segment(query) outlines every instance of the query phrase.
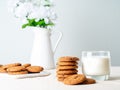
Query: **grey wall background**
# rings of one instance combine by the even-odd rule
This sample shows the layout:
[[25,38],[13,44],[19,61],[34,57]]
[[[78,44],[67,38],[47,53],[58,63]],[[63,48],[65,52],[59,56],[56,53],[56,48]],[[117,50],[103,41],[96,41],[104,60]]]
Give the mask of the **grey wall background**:
[[[58,57],[67,55],[71,55],[81,57],[81,51],[86,50],[110,50],[112,59],[111,61],[113,66],[114,65],[120,65],[120,14],[120,0],[56,0],[56,7],[55,7],[58,14],[58,22],[56,28],[55,26],[55,30],[58,30],[63,32],[63,37],[61,42],[59,45],[55,54],[55,59],[56,61]],[[25,63],[30,61],[29,60],[30,56],[32,47],[33,37],[33,32],[28,30],[20,30],[21,24],[19,20],[15,19],[12,15],[7,12],[7,8],[6,4],[7,0],[1,0],[0,3],[0,54],[0,63],[21,62]]]

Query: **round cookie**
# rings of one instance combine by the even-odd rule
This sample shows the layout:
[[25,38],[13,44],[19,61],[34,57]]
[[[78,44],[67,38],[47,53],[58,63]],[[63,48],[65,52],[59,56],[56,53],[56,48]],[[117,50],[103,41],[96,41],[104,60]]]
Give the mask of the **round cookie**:
[[0,67],[0,73],[7,73],[7,72],[4,68]]
[[38,72],[43,71],[43,67],[39,66],[30,66],[26,68],[28,72],[33,73],[40,73]]
[[70,85],[74,85],[78,84],[83,83],[86,79],[85,75],[81,74],[74,74],[76,75],[72,75],[66,78],[65,78],[63,82],[64,82],[64,84]]
[[28,74],[28,71],[21,71],[17,72],[8,72],[8,74],[13,75],[17,75],[24,74]]
[[60,68],[56,69],[56,71],[68,71],[71,70],[69,71],[78,70],[76,69],[58,69]]
[[16,67],[11,67],[6,70],[9,72],[17,72],[26,70],[27,69],[23,66],[14,66]]
[[60,63],[62,61],[78,61],[80,59],[76,57],[66,56],[64,57],[60,57],[59,59]]
[[97,82],[93,79],[89,78],[88,78],[81,84],[93,84]]
[[64,81],[65,77],[58,77],[57,80],[60,81]]
[[28,63],[21,65],[25,67],[25,68],[31,66],[31,64]]
[[[71,74],[69,75],[59,75],[58,73],[57,77],[59,78],[60,77],[64,77],[65,78],[69,76],[71,76]],[[72,75],[73,75],[73,74],[72,73]]]
[[4,66],[0,64],[0,67]]
[[57,74],[60,75],[66,75],[75,74],[79,71],[75,70],[65,70],[61,71],[57,71]]
[[73,61],[75,61],[73,60],[77,61],[80,59],[78,57],[72,57]]
[[67,64],[67,66],[71,65],[75,65],[79,64],[75,61],[62,61],[57,63],[59,64],[57,65],[62,65],[66,66]]
[[16,66],[21,66],[21,63],[14,63],[10,64],[4,65],[1,67],[5,69]]
[[62,70],[71,69],[75,69],[79,67],[75,65],[73,66],[58,66],[57,69],[58,70],[64,69]]

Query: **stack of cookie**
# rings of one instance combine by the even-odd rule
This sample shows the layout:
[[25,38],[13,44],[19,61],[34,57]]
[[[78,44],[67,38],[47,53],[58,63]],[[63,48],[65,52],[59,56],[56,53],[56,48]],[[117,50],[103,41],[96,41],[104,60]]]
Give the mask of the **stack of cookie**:
[[78,62],[76,62],[80,59],[76,57],[66,56],[64,57],[60,57],[57,64],[58,64],[57,67],[57,72],[56,70],[57,76],[58,81],[62,81],[67,77],[71,75],[77,74],[78,70],[77,71],[78,66]]

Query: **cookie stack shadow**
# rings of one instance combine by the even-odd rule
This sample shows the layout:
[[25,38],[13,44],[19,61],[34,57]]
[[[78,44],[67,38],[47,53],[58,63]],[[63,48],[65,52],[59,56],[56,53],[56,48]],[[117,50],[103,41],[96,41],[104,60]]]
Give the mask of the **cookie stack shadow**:
[[58,59],[57,68],[56,75],[57,73],[56,77],[57,75],[57,80],[60,81],[64,81],[65,78],[72,75],[77,74],[78,70],[77,71],[78,67],[78,62],[79,58],[75,57],[71,57],[67,56],[65,57],[61,57]]

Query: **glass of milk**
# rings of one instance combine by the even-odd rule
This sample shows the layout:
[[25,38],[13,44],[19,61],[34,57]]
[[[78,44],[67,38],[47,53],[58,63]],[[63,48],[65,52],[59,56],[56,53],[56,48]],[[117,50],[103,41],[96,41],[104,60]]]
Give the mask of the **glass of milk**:
[[110,52],[108,51],[83,51],[82,54],[82,70],[83,74],[87,75],[85,76],[90,76],[90,77],[95,79],[98,80],[108,80],[110,73]]

